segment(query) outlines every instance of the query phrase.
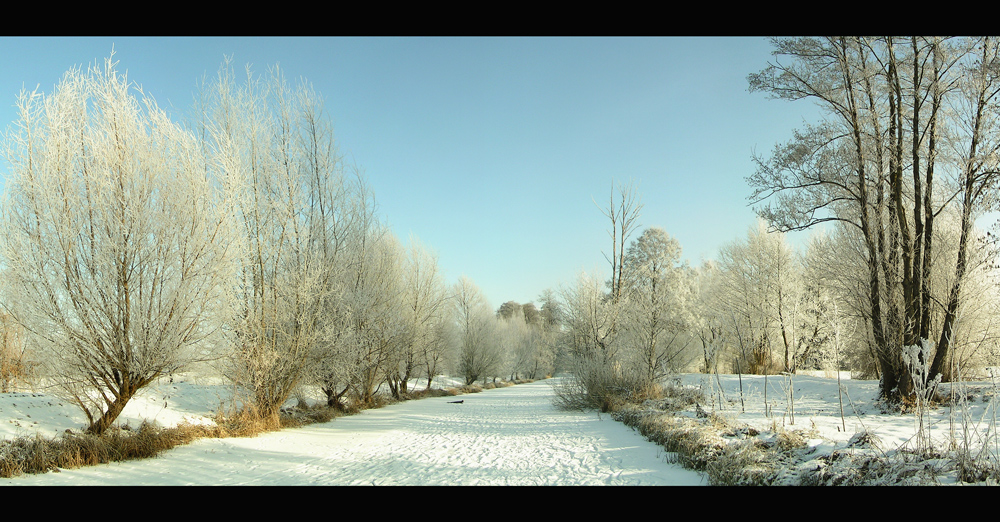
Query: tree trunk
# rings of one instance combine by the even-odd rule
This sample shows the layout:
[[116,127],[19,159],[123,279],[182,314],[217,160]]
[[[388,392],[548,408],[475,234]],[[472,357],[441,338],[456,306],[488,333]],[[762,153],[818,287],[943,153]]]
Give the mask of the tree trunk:
[[128,401],[132,397],[132,393],[121,393],[115,400],[108,405],[108,409],[94,422],[90,425],[86,431],[91,434],[101,436],[114,422],[123,410]]

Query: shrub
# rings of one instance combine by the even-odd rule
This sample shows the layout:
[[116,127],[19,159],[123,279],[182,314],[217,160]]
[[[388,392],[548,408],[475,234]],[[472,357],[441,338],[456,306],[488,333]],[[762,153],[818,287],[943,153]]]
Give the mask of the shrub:
[[719,455],[705,466],[705,471],[711,485],[737,486],[746,485],[770,485],[776,474],[776,469],[768,447],[758,439],[754,438],[725,445]]
[[582,358],[575,361],[571,373],[555,386],[556,398],[556,405],[564,409],[577,410],[598,409],[604,412],[612,412],[620,409],[622,405],[629,401],[636,402],[651,398],[659,398],[662,394],[662,388],[649,380],[643,372],[633,371],[616,362],[607,363],[598,359]]

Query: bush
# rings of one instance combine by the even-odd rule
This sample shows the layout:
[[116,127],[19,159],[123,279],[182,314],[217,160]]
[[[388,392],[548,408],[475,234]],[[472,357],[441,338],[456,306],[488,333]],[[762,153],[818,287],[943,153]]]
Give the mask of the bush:
[[598,409],[603,412],[618,411],[626,402],[638,402],[649,399],[656,399],[662,397],[662,388],[648,379],[643,372],[631,371],[616,362],[606,364],[597,359],[578,359],[574,364],[571,374],[565,377],[560,384],[555,385],[556,397],[555,401],[557,406],[564,409],[575,410]]
[[451,393],[457,389],[444,390],[437,388],[432,388],[434,389],[416,391],[409,393],[409,398],[416,400],[428,397],[439,397],[456,395],[458,393]]
[[771,449],[758,439],[754,438],[725,445],[715,459],[707,463],[705,470],[711,485],[735,486],[750,485],[770,485],[776,476],[777,470],[771,454]]

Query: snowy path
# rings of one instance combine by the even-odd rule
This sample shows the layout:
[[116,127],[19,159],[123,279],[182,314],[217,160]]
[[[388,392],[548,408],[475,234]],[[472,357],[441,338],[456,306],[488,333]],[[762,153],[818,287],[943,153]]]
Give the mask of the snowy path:
[[[23,485],[386,485],[695,485],[705,483],[699,474],[665,463],[664,451],[629,428],[601,414],[558,411],[553,407],[550,382],[539,382],[455,397],[432,398],[394,405],[326,423],[244,439],[201,440],[173,450],[156,459],[0,480],[0,484]],[[448,404],[454,400],[464,400],[464,404]]]

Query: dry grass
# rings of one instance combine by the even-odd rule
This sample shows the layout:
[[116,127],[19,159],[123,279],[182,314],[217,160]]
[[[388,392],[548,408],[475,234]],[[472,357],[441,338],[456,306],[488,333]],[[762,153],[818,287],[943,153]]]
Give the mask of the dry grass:
[[706,464],[705,471],[711,485],[733,486],[752,485],[759,486],[772,484],[777,472],[777,468],[771,454],[772,449],[763,443],[760,439],[753,438],[723,446],[723,450],[711,461]]
[[434,388],[430,390],[421,390],[412,392],[408,394],[410,399],[417,400],[432,397],[443,397],[455,395],[457,393],[452,393],[448,390]]
[[647,439],[661,446],[667,451],[673,453],[670,459],[688,469],[703,471],[723,450],[725,443],[715,430],[706,429],[703,421],[660,412],[644,414],[636,410],[631,410],[631,415],[626,409],[615,413],[615,418],[635,428]]
[[171,428],[163,428],[145,423],[135,430],[117,427],[108,430],[101,436],[67,430],[59,437],[47,439],[39,435],[0,441],[0,477],[8,478],[22,474],[56,471],[112,462],[150,458],[176,446],[186,444],[198,438],[227,436],[220,427],[184,425]]
[[770,432],[761,432],[749,426],[738,425],[729,419],[701,408],[704,398],[699,389],[668,385],[655,389],[651,388],[622,399],[613,412],[614,418],[634,428],[647,439],[661,446],[670,453],[670,459],[688,469],[704,472],[710,485],[765,485],[801,483],[798,466],[801,452],[807,451],[809,438],[816,436],[813,431],[789,430],[774,424]]

